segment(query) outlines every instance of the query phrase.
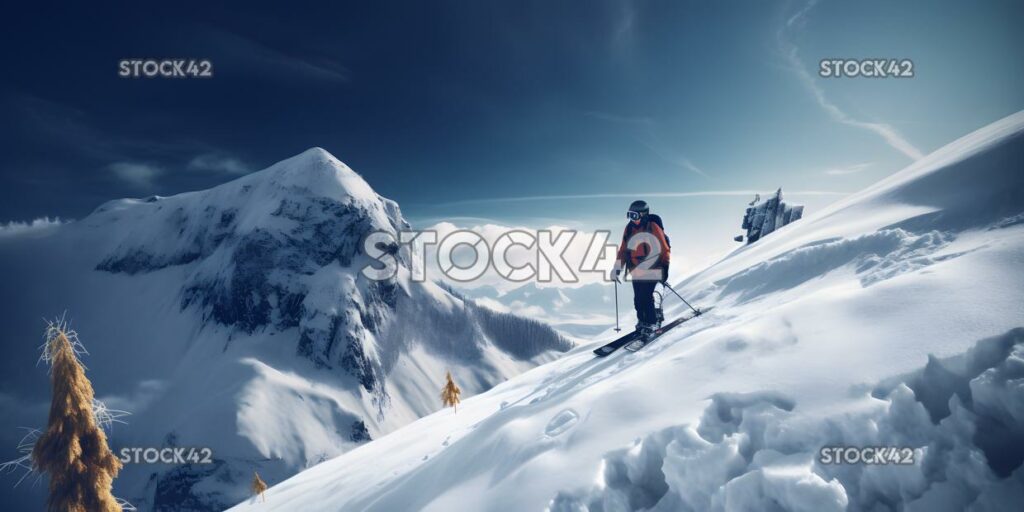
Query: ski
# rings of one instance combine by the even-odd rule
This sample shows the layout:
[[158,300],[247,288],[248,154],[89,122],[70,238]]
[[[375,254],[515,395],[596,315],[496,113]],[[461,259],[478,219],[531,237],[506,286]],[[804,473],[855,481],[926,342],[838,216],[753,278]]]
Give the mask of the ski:
[[635,330],[622,336],[592,351],[597,357],[604,357],[609,355],[628,343],[634,340],[639,333]]
[[708,308],[700,309],[693,313],[678,318],[656,330],[654,336],[649,340],[645,342],[639,339],[634,339],[625,345],[625,349],[632,352],[636,352],[657,339],[666,332],[679,325],[689,320],[702,315],[713,308],[713,306]]

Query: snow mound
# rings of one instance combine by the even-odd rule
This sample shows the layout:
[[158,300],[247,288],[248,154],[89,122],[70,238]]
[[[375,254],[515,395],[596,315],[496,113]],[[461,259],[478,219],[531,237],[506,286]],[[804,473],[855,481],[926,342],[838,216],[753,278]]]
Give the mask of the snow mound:
[[[713,397],[696,429],[688,425],[672,427],[637,440],[632,448],[614,451],[603,457],[598,485],[588,492],[561,493],[552,500],[551,511],[640,510],[800,510],[809,511],[893,509],[902,503],[906,510],[997,510],[1007,497],[1024,498],[1024,423],[1018,415],[1024,405],[1024,329],[1018,329],[981,341],[965,355],[941,362],[933,358],[925,368],[899,383],[887,382],[874,391],[876,398],[864,397],[854,409],[839,416],[808,417],[795,414],[792,401],[767,392]],[[874,447],[878,446],[907,448],[910,459],[895,458],[878,465],[842,465],[821,461],[821,450],[831,447]]]
[[958,253],[936,255],[955,237],[951,233],[935,230],[916,235],[901,228],[879,230],[868,234],[851,238],[840,238],[808,244],[753,266],[714,284],[721,287],[720,296],[736,294],[740,303],[780,291],[794,288],[810,280],[820,278],[835,270],[852,267],[862,285],[866,286],[952,258],[962,255]]

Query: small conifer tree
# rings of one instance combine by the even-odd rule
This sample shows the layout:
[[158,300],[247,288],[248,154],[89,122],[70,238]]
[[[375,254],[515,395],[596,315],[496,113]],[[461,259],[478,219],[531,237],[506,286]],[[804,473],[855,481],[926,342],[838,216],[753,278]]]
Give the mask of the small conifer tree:
[[449,370],[446,374],[446,379],[447,381],[442,391],[441,396],[445,406],[452,406],[457,414],[457,406],[460,401],[461,390],[454,382]]
[[254,471],[254,478],[252,482],[252,489],[253,493],[261,499],[261,501],[265,501],[264,493],[268,487],[266,483],[261,479],[257,472]]
[[98,420],[93,389],[78,358],[78,351],[83,351],[74,331],[67,330],[62,321],[48,326],[42,359],[51,364],[52,401],[46,428],[34,445],[31,458],[34,467],[50,476],[48,510],[52,512],[122,512],[122,506],[111,493],[112,483],[122,466],[121,462],[109,449],[106,436]]

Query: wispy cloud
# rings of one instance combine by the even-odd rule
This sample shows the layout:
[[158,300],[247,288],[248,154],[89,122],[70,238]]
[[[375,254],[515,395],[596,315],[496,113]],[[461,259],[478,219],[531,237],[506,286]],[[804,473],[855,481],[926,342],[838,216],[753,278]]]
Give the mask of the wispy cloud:
[[100,400],[109,407],[120,410],[127,411],[131,411],[136,414],[142,411],[166,390],[168,384],[164,381],[156,380],[143,380],[125,395],[109,395],[100,397]]
[[618,12],[614,17],[613,24],[612,41],[614,49],[621,50],[627,49],[632,45],[634,34],[637,16],[635,3],[629,0],[623,0],[618,5]]
[[638,138],[638,141],[660,159],[669,164],[696,174],[705,178],[709,178],[709,175],[687,158],[678,154],[659,142],[653,135],[646,138]]
[[[603,278],[602,271],[610,270],[611,262],[605,262],[607,266],[595,272],[572,272],[572,269],[595,268],[599,262],[600,247],[607,239],[588,229],[577,229],[556,225],[548,225],[538,229],[506,223],[488,224],[459,224],[447,221],[428,226],[427,230],[435,232],[438,240],[443,240],[458,231],[470,230],[486,241],[486,247],[497,247],[497,241],[513,231],[524,232],[539,240],[541,230],[552,233],[554,239],[564,240],[561,253],[570,275],[562,275],[553,271],[550,281],[544,282],[544,286],[562,287],[601,282]],[[489,265],[483,273],[469,282],[458,282],[451,280],[439,269],[448,265],[439,265],[439,248],[436,243],[423,247],[423,267],[428,276],[435,276],[456,286],[464,288],[493,287],[501,293],[520,287],[525,283],[511,281],[500,274],[495,265]],[[520,268],[529,263],[536,265],[541,257],[537,243],[530,247],[517,245],[503,252],[501,258],[513,268]],[[447,256],[454,263],[461,267],[474,264],[477,255],[469,249],[465,251],[454,251]],[[531,311],[536,316],[543,316],[544,311]],[[612,239],[610,243],[614,244],[619,241]],[[538,282],[535,278],[528,281]],[[525,303],[518,306],[525,307]]]
[[817,0],[808,0],[802,8],[788,18],[786,22],[786,27],[790,28],[794,27],[801,28],[805,22],[807,13],[817,4]]
[[502,220],[488,217],[472,216],[449,216],[439,215],[421,216],[407,215],[406,220],[415,226],[435,224],[442,222],[450,222],[462,224],[500,224]]
[[153,187],[156,179],[163,174],[163,170],[153,165],[144,163],[134,162],[116,162],[107,166],[107,169],[113,173],[116,177],[127,183],[140,188],[148,189]]
[[797,12],[788,18],[784,26],[776,33],[780,50],[787,64],[797,76],[806,89],[812,94],[818,104],[834,121],[874,133],[880,137],[890,146],[913,160],[920,159],[925,155],[911,143],[891,125],[885,123],[864,121],[853,118],[829,100],[810,72],[804,67],[799,57],[799,49],[791,40],[791,32],[798,30],[804,26],[807,14],[816,4],[816,0],[810,0]]
[[12,236],[29,233],[39,233],[59,226],[67,222],[57,217],[52,218],[48,217],[40,217],[29,222],[15,221],[4,223],[0,223],[0,237]]
[[[456,206],[480,204],[531,202],[546,201],[577,200],[617,198],[654,197],[676,198],[697,197],[732,196],[752,196],[759,193],[765,194],[771,191],[757,190],[720,190],[718,191],[669,192],[648,192],[585,194],[563,195],[541,195],[471,199],[440,203],[435,203],[434,206]],[[787,190],[787,195],[796,196],[841,196],[848,195],[848,192],[814,190],[799,190],[791,191]]]
[[250,70],[259,73],[291,81],[298,77],[327,82],[344,83],[351,81],[351,71],[335,59],[329,56],[307,52],[301,56],[290,54],[249,37],[219,28],[210,28],[206,32],[221,48],[232,53],[240,62],[245,62],[251,65]]
[[679,161],[683,167],[692,171],[704,177],[708,177],[708,174],[694,164],[688,159],[682,157]]
[[229,174],[245,174],[251,170],[246,164],[223,149],[189,140],[182,141],[141,138],[132,133],[116,131],[93,124],[87,113],[77,108],[47,99],[27,94],[15,94],[11,103],[19,121],[38,137],[72,150],[84,157],[106,163],[105,170],[113,173],[119,178],[141,186],[150,186],[158,176],[163,175],[163,167],[178,169],[183,165],[190,170],[214,171]]
[[824,174],[836,176],[843,175],[853,174],[861,172],[872,166],[873,162],[868,162],[864,163],[856,164],[846,166],[829,168],[823,171]]
[[688,171],[706,178],[711,177],[704,170],[696,165],[688,158],[680,154],[669,145],[664,143],[658,133],[658,125],[652,118],[644,116],[633,117],[596,111],[587,111],[583,114],[593,118],[625,126],[631,133],[632,137],[659,159],[675,167]]
[[218,172],[227,174],[240,175],[250,173],[250,168],[237,158],[221,154],[207,153],[196,156],[187,163],[187,169],[192,170]]

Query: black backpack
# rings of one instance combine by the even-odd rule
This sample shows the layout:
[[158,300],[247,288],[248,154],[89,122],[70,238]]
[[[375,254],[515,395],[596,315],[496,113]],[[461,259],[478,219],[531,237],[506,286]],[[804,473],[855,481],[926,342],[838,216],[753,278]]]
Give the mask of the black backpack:
[[671,243],[670,239],[665,230],[662,218],[656,214],[648,214],[648,220],[653,222],[657,224],[662,230],[664,234],[666,243],[668,244],[669,248],[671,248]]

